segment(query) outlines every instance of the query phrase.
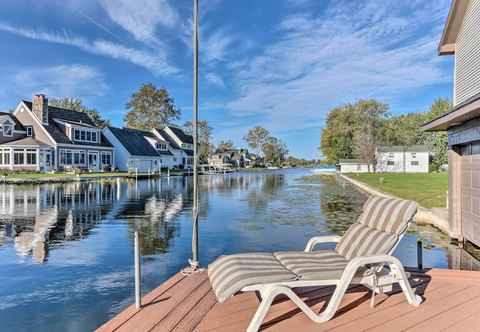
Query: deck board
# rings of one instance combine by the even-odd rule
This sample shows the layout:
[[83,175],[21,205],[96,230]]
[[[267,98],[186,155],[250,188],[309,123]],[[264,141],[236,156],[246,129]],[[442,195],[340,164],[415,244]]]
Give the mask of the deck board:
[[[261,331],[294,331],[299,330],[303,332],[318,331],[453,331],[480,331],[480,316],[477,311],[480,306],[480,272],[434,269],[424,273],[413,273],[412,283],[416,292],[424,297],[424,302],[418,307],[408,306],[402,293],[376,296],[376,308],[370,308],[370,297],[365,288],[361,286],[350,287],[335,317],[326,323],[316,324],[311,321],[288,299],[278,299],[270,310],[262,326]],[[205,332],[224,331],[245,331],[258,305],[259,301],[254,293],[241,293],[231,298],[222,304],[218,304],[209,282],[207,272],[203,272],[186,277],[179,273],[142,298],[143,307],[138,310],[132,305],[99,328],[98,331],[187,331]],[[332,287],[312,287],[295,290],[317,313],[323,311],[332,293]]]

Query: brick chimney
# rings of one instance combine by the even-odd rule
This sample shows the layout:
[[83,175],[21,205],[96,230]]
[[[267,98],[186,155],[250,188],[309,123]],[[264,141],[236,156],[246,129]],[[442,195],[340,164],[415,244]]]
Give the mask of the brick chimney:
[[42,123],[48,125],[48,99],[46,98],[44,94],[37,94],[33,97],[32,110],[33,112]]

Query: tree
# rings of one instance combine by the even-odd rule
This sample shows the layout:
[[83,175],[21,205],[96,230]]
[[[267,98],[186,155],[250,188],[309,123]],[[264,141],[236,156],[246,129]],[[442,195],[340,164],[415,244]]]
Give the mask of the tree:
[[285,144],[280,140],[274,137],[269,136],[263,145],[262,150],[264,156],[265,162],[270,163],[275,165],[279,165],[286,160],[288,154],[288,150]]
[[219,152],[225,152],[225,151],[234,149],[234,144],[232,140],[228,140],[226,141],[222,140],[218,145],[217,150]]
[[[213,144],[211,143],[212,135],[212,129],[206,120],[200,120],[197,127],[198,129],[199,158],[201,162],[207,162],[208,158],[213,151]],[[193,132],[193,125],[191,121],[187,121],[184,125],[184,129],[187,133],[192,134]]]
[[96,109],[85,106],[81,100],[68,97],[63,97],[65,98],[60,98],[56,99],[54,98],[49,100],[49,105],[55,107],[63,108],[85,113],[87,113],[90,118],[94,123],[97,126],[102,128],[110,125],[109,120],[103,119],[102,115]]
[[247,142],[249,147],[255,151],[259,156],[262,152],[262,150],[264,145],[267,141],[270,135],[269,131],[263,127],[257,126],[248,131],[247,135],[245,135],[243,139]]
[[358,114],[358,118],[360,125],[354,136],[355,149],[355,153],[358,158],[369,165],[369,172],[371,164],[373,166],[373,170],[375,173],[376,165],[376,154],[377,148],[382,141],[382,130],[387,117],[388,117],[388,105],[377,101],[373,99],[368,100],[359,100],[355,105]]
[[173,98],[170,96],[168,91],[164,88],[157,89],[151,82],[147,84],[143,84],[138,91],[133,94],[130,100],[125,106],[129,110],[124,119],[124,121],[127,127],[143,130],[161,127],[173,120],[179,118],[182,112],[175,106]]

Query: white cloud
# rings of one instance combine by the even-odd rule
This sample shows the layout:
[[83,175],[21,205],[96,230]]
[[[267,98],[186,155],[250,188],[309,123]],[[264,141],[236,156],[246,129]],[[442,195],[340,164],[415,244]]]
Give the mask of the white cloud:
[[231,35],[227,34],[224,30],[217,30],[212,33],[208,34],[204,33],[205,37],[201,44],[202,57],[205,62],[212,64],[225,60],[227,55],[232,49],[231,47],[234,41]]
[[[324,122],[325,113],[333,106],[359,98],[375,97],[389,102],[413,90],[449,81],[450,77],[441,67],[436,55],[436,46],[448,5],[446,0],[439,1],[434,5],[418,1],[400,2],[387,2],[372,0],[359,3],[348,1],[337,2],[321,16],[314,16],[310,13],[288,15],[279,25],[278,31],[279,37],[275,42],[265,45],[263,53],[250,59],[246,63],[235,68],[233,79],[237,84],[239,97],[226,104],[233,116],[259,116],[269,123],[271,130],[282,131],[319,126]],[[243,64],[238,58],[237,63]]]
[[156,33],[157,29],[161,26],[169,28],[175,27],[179,21],[179,17],[175,9],[169,4],[167,0],[103,0],[99,2],[113,21],[132,34],[136,39],[140,41],[156,47],[165,45],[157,38]]
[[73,97],[86,98],[94,96],[102,96],[107,92],[108,86],[105,82],[103,75],[94,68],[83,65],[57,65],[59,66],[31,68],[22,69],[11,75],[8,79],[9,87],[15,94],[24,98],[30,96],[34,93],[44,93],[50,97],[62,97],[66,96]]
[[223,78],[219,75],[215,73],[210,72],[208,73],[207,73],[205,77],[207,81],[208,82],[219,87],[224,87],[225,85]]
[[167,62],[167,56],[165,52],[160,49],[152,51],[141,50],[127,47],[120,44],[111,42],[106,40],[98,39],[91,41],[81,37],[71,35],[65,30],[62,34],[17,27],[4,23],[0,23],[0,31],[4,31],[27,38],[76,47],[81,49],[86,52],[126,61],[147,69],[155,74],[162,75],[176,74],[179,70]]

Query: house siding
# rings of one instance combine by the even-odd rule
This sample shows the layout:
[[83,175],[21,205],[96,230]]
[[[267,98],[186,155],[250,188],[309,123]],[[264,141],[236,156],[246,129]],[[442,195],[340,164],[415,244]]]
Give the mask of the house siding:
[[427,173],[429,170],[429,152],[408,152],[382,152],[378,154],[377,161],[377,172],[391,172],[398,173],[402,172],[413,173]]
[[480,93],[480,8],[480,0],[470,0],[462,25],[456,40],[455,61],[455,66],[454,104],[457,105],[465,101],[476,94]]
[[55,142],[50,138],[43,127],[38,124],[38,122],[33,119],[33,113],[27,109],[21,104],[17,109],[14,114],[17,119],[25,126],[33,126],[33,137],[37,140],[45,144],[50,146],[54,146]]

